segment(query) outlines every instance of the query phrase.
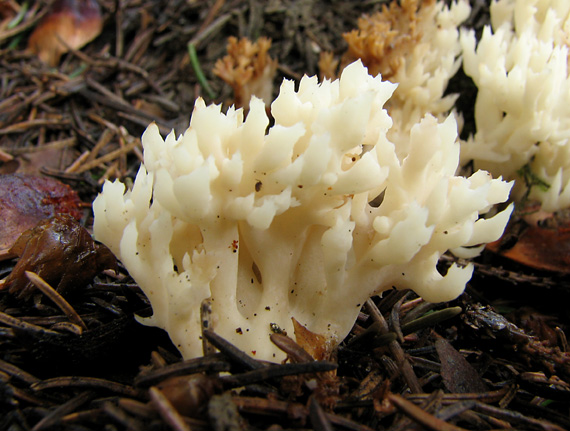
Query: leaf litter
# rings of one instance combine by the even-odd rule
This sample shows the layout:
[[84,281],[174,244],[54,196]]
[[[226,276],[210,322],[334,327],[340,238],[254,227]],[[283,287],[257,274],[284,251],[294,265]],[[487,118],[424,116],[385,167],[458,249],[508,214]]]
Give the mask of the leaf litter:
[[[6,251],[23,231],[32,228],[0,268],[4,285],[0,292],[0,400],[2,429],[126,430],[295,429],[395,430],[410,429],[570,429],[570,355],[568,351],[568,277],[555,271],[535,270],[487,251],[476,262],[476,273],[465,294],[450,304],[427,304],[410,292],[394,292],[367,301],[348,339],[333,353],[314,334],[304,333],[295,340],[277,331],[271,338],[290,356],[286,364],[266,364],[251,358],[205,328],[205,356],[183,362],[162,332],[136,324],[134,315],[150,315],[149,303],[123,269],[107,271],[111,259],[89,237],[90,216],[83,215],[81,202],[91,202],[105,179],[133,177],[141,159],[140,133],[154,120],[163,133],[185,130],[196,96],[218,103],[234,100],[234,88],[215,76],[214,65],[225,56],[229,37],[256,41],[261,35],[272,39],[268,53],[277,63],[273,84],[317,73],[322,52],[339,57],[348,49],[343,34],[355,29],[362,14],[380,11],[385,1],[364,2],[303,0],[165,1],[155,2],[101,0],[100,6],[102,31],[86,46],[64,44],[43,63],[27,46],[31,36],[54,11],[52,2],[6,3],[0,11],[0,171],[22,173],[28,165],[44,185],[55,179],[73,189],[64,199],[73,205],[67,210],[53,203],[48,213],[43,212],[43,198],[33,200],[35,218],[26,224],[24,215],[8,217],[5,203],[0,222],[15,220],[11,228],[2,227]],[[478,1],[467,24],[479,30],[486,23],[486,3]],[[473,86],[461,76],[450,84],[467,94]],[[60,240],[54,236],[61,223],[71,235]],[[468,130],[470,102],[460,99]],[[21,296],[7,287],[17,279]],[[27,191],[10,194],[9,200],[26,196]],[[86,255],[84,263],[76,262],[74,255]],[[49,150],[51,158],[33,156]],[[78,222],[60,213],[71,213]],[[69,0],[58,4],[79,5]],[[445,257],[443,268],[453,259]],[[525,307],[525,314],[513,312]]]

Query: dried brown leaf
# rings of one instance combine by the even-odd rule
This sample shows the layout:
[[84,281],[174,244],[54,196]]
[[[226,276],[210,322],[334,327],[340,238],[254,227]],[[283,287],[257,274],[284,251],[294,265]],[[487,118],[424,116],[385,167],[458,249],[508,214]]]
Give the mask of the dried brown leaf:
[[330,353],[330,348],[326,338],[307,329],[294,318],[292,320],[297,344],[300,346],[316,360],[325,360],[329,359]]
[[501,240],[488,244],[487,249],[498,253],[505,257],[528,267],[540,270],[557,272],[566,274],[570,273],[570,215],[565,212],[550,214],[539,214],[534,217],[529,216],[517,223],[511,223],[508,227],[506,232]]
[[25,231],[33,227],[42,220],[53,216],[59,213],[68,213],[77,219],[81,218],[80,205],[80,200],[77,194],[68,186],[54,179],[23,174],[0,175],[0,231],[2,235],[0,239],[0,254],[4,257],[12,257],[22,252],[14,249],[14,254],[8,253],[20,235]]
[[103,24],[100,8],[96,0],[55,0],[52,11],[40,22],[31,35],[28,42],[28,49],[34,53],[44,62],[53,67],[57,66],[62,55],[72,49],[79,49],[97,37],[101,32]]
[[17,297],[27,299],[36,289],[26,276],[26,271],[31,271],[35,273],[55,288],[57,292],[63,296],[89,283],[96,274],[104,269],[116,269],[116,261],[113,255],[106,246],[94,242],[90,234],[72,216],[65,214],[59,214],[52,218],[41,222],[35,227],[23,233],[13,247],[21,257],[15,267],[5,281],[4,287]]

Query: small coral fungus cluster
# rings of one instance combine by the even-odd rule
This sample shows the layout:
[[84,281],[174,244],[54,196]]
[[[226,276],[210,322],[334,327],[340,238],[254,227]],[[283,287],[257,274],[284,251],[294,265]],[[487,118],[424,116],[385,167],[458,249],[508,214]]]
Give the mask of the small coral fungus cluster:
[[237,107],[248,107],[250,99],[254,95],[269,105],[273,98],[273,82],[277,66],[277,61],[271,58],[268,53],[272,41],[264,37],[259,38],[254,44],[247,37],[240,40],[230,36],[227,47],[228,54],[216,62],[213,72],[231,86],[234,92],[234,102]]
[[550,0],[501,0],[491,4],[491,27],[487,27],[478,43],[473,32],[463,32],[461,36],[464,69],[479,88],[475,108],[477,133],[462,145],[462,161],[474,160],[475,166],[517,180],[516,197],[520,198],[526,191],[525,182],[529,182],[525,175],[531,175],[540,182],[541,186],[531,188],[529,198],[540,202],[545,211],[554,211],[570,207],[570,77],[568,72],[570,33],[570,2]]
[[[487,26],[478,42],[473,31],[460,31],[459,26],[468,16],[470,9],[467,0],[459,0],[448,7],[441,1],[403,0],[400,6],[395,2],[381,12],[360,19],[358,29],[344,35],[349,47],[340,64],[359,58],[372,71],[400,85],[387,106],[395,125],[391,133],[391,139],[398,140],[399,127],[406,134],[410,125],[427,112],[440,118],[451,110],[455,101],[455,95],[443,95],[449,81],[462,64],[465,72],[479,88],[475,106],[476,134],[462,143],[461,156],[462,166],[473,161],[475,168],[486,169],[494,175],[517,180],[515,199],[528,198],[539,202],[547,212],[570,207],[570,110],[568,103],[570,96],[570,81],[568,73],[568,45],[570,41],[570,2],[554,0],[495,0],[490,4],[491,26]],[[331,59],[323,62],[324,69],[330,71]],[[538,184],[529,191],[528,185]]]

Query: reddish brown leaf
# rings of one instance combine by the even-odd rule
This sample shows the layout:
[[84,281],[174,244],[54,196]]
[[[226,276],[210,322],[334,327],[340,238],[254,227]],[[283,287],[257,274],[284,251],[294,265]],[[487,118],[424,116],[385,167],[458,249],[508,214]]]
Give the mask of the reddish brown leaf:
[[516,262],[535,269],[565,273],[570,273],[570,219],[562,213],[545,215],[541,213],[540,217],[527,217],[517,223],[509,225],[506,232],[502,239],[488,245],[488,249]]
[[67,214],[59,214],[54,217],[43,221],[33,228],[26,231],[19,237],[12,250],[16,250],[20,258],[12,272],[6,279],[4,287],[19,298],[26,299],[30,297],[35,288],[25,275],[25,271],[33,271],[53,287],[63,296],[76,289],[84,286],[90,282],[97,273],[104,269],[116,269],[116,261],[113,255],[106,246],[94,242],[89,232],[80,225],[74,218]]
[[0,231],[2,235],[0,239],[0,257],[12,257],[21,253],[14,249],[15,254],[9,254],[10,250],[19,236],[25,231],[35,226],[40,221],[60,213],[67,213],[78,219],[82,217],[79,208],[81,201],[75,192],[68,186],[56,180],[49,178],[45,178],[22,174],[12,174],[8,175],[0,175]]
[[28,48],[44,62],[53,67],[58,65],[61,55],[71,49],[79,49],[97,37],[101,32],[103,24],[99,5],[96,0],[56,0],[53,5],[53,9],[38,25],[30,37],[28,43]]

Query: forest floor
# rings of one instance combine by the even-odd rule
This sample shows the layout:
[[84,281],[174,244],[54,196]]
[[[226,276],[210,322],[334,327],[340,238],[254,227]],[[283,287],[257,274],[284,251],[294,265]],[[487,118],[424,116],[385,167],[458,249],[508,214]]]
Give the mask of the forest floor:
[[[487,251],[475,261],[475,274],[461,298],[446,304],[426,304],[409,291],[395,292],[367,301],[351,334],[328,361],[308,361],[294,342],[284,347],[292,359],[289,364],[268,366],[252,360],[211,333],[207,338],[222,352],[183,362],[163,331],[138,324],[133,315],[150,313],[149,303],[122,266],[117,275],[95,265],[86,278],[72,278],[71,284],[84,284],[67,296],[71,311],[38,290],[21,295],[0,288],[0,415],[0,430],[238,430],[242,429],[391,430],[495,430],[499,429],[570,430],[570,355],[565,335],[569,329],[570,279],[563,273],[534,270]],[[380,10],[385,1],[313,0],[160,0],[100,0],[102,30],[90,44],[61,56],[48,52],[48,66],[26,48],[32,31],[52,10],[51,1],[0,5],[0,175],[19,173],[52,178],[70,186],[84,204],[74,207],[88,231],[92,225],[91,204],[105,179],[134,178],[143,155],[139,136],[153,120],[163,135],[186,130],[196,97],[227,106],[233,101],[233,89],[212,72],[215,62],[225,55],[228,36],[272,39],[269,54],[278,61],[273,97],[283,78],[299,81],[302,76],[319,74],[319,53],[327,50],[340,57],[347,47],[342,34],[356,28],[359,16]],[[461,104],[467,130],[472,130],[473,86],[465,76],[457,76],[453,89],[462,92]],[[473,1],[474,11],[466,25],[479,31],[488,21],[486,1]],[[7,195],[0,193],[0,225],[4,228],[0,248],[7,246]],[[0,279],[7,278],[15,269],[19,260],[4,250]],[[62,274],[75,258],[63,251],[50,265]],[[97,255],[97,247],[91,244],[90,255]],[[454,258],[445,256],[443,267]],[[58,4],[80,4],[70,0]]]

